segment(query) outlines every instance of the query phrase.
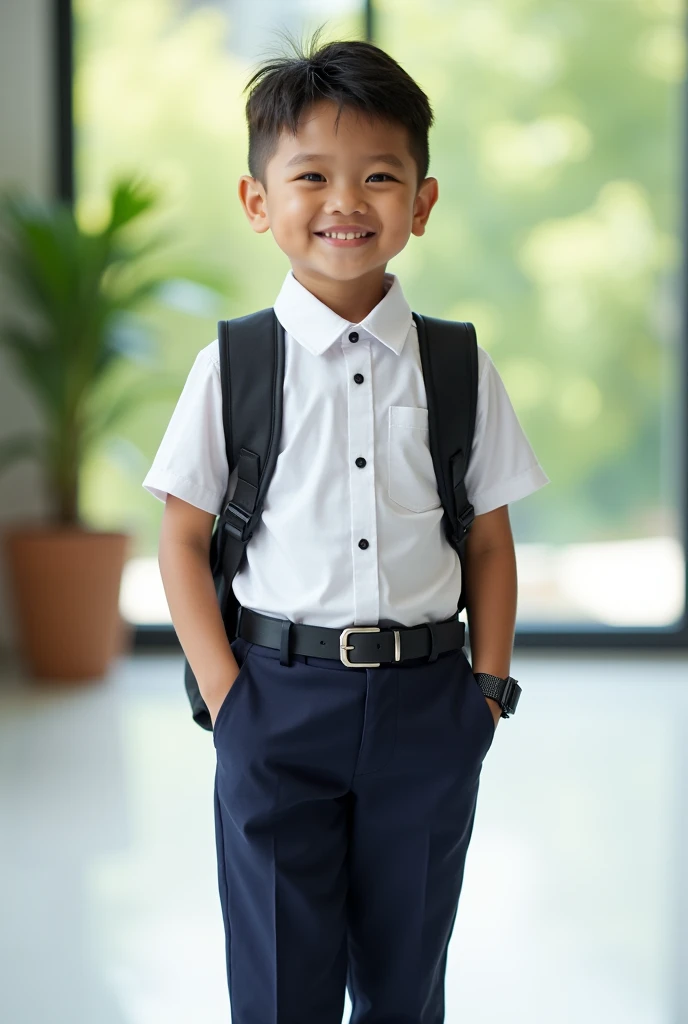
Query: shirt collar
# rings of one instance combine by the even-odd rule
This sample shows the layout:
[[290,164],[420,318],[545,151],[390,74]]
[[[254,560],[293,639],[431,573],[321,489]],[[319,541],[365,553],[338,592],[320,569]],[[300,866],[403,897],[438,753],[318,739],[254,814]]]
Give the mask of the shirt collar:
[[368,332],[398,355],[402,351],[412,320],[412,311],[405,298],[398,277],[388,271],[384,276],[385,295],[367,316],[357,325],[339,316],[299,282],[291,269],[287,274],[273,307],[277,318],[287,332],[314,355],[320,355],[353,326]]

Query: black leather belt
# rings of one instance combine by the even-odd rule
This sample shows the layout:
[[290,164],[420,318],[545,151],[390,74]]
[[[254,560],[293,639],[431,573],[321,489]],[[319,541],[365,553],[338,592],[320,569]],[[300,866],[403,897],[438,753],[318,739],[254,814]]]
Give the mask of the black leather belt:
[[282,662],[288,662],[289,654],[336,659],[348,667],[365,668],[397,663],[423,656],[434,662],[438,655],[451,650],[464,648],[465,624],[456,618],[434,623],[425,623],[412,627],[399,627],[356,626],[339,629],[298,623],[261,614],[242,606],[239,611],[238,636],[250,642],[280,650]]

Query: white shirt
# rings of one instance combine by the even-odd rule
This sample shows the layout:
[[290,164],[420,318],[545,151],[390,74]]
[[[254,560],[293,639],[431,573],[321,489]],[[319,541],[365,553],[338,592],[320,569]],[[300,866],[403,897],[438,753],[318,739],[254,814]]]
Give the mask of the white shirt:
[[[461,564],[440,526],[443,513],[428,444],[427,402],[415,323],[396,274],[385,273],[385,296],[361,323],[354,324],[339,316],[297,281],[290,268],[273,307],[285,331],[285,366],[282,433],[275,468],[266,496],[261,522],[248,544],[242,568],[232,586],[239,603],[255,611],[301,623],[340,628],[350,625],[408,626],[455,616],[461,588]],[[224,441],[218,339],[199,351],[143,486],[163,502],[168,492],[217,516],[222,510],[228,475]],[[464,483],[477,516],[527,496],[549,482],[525,436],[500,377],[488,353],[478,346],[479,381],[474,442]],[[235,492],[237,470],[233,469],[230,496]],[[349,341],[350,332],[358,332],[358,342]],[[363,383],[355,383],[354,374],[363,374]]]

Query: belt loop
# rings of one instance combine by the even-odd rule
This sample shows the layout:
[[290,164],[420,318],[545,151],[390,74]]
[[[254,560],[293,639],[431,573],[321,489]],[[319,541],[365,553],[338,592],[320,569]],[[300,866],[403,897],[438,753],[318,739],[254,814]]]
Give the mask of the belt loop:
[[438,656],[438,645],[436,632],[434,623],[428,622],[426,624],[430,632],[431,640],[431,644],[428,662],[433,662],[437,660]]
[[243,607],[241,604],[239,604],[237,614],[236,636],[239,637],[240,635]]
[[282,620],[280,643],[280,664],[290,666],[291,666],[289,645],[290,635],[290,630],[292,623],[289,619]]

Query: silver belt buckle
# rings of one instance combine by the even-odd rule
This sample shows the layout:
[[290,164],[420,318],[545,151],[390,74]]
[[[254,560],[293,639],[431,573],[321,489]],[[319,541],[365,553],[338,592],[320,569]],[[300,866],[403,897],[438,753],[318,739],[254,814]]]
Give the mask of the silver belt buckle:
[[353,633],[365,633],[380,632],[381,627],[347,627],[340,633],[340,659],[345,666],[359,668],[366,667],[380,667],[381,663],[352,663],[349,659],[346,651],[354,649],[354,645],[347,645],[348,638]]

